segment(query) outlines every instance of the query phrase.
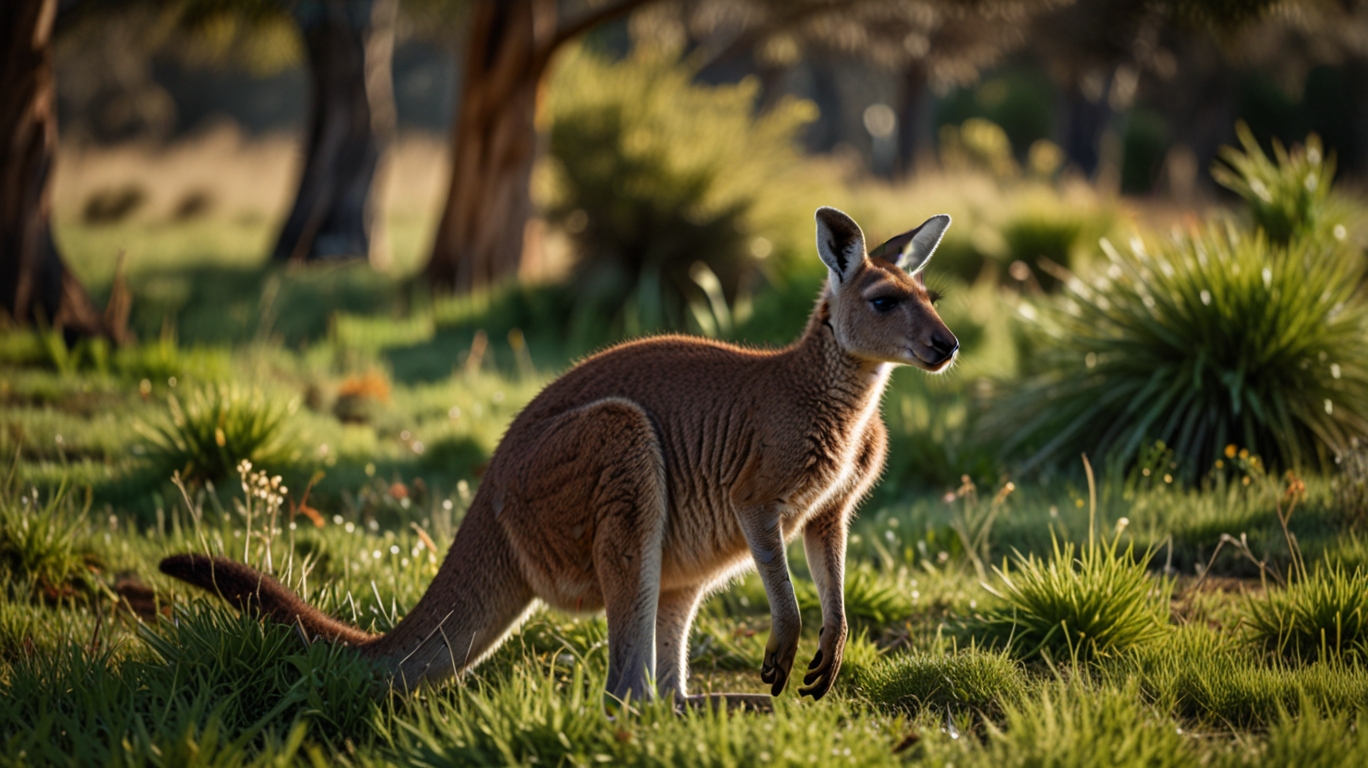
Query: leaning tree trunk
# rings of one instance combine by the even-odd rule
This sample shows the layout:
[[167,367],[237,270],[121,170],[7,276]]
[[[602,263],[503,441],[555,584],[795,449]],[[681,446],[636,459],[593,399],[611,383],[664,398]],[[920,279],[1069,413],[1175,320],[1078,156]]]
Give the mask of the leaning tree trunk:
[[37,321],[62,329],[69,343],[79,336],[104,334],[100,317],[79,281],[68,271],[54,243],[50,227],[51,197],[49,184],[57,137],[51,38],[58,0],[6,0],[0,4],[0,41],[5,46],[0,56],[0,137],[5,142],[0,151],[0,303],[11,319],[20,324]]
[[426,273],[433,288],[464,293],[518,275],[533,209],[528,190],[539,141],[535,121],[539,87],[557,34],[556,0],[484,1],[475,10],[454,131],[452,167],[449,192]]
[[276,260],[308,261],[372,256],[376,202],[372,194],[377,168],[394,132],[394,115],[391,68],[397,0],[330,0],[296,4],[295,14],[303,34],[312,78],[311,114],[305,162],[296,199],[272,253]]

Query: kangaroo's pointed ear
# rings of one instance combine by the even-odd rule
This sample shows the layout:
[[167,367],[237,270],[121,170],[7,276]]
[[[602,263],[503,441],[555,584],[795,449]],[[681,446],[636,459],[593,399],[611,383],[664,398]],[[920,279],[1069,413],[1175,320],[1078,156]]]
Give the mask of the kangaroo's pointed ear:
[[865,259],[865,243],[862,231],[853,219],[843,212],[831,207],[822,207],[817,210],[815,215],[817,226],[817,244],[819,255],[839,284],[845,282],[855,271]]
[[896,236],[879,246],[870,253],[870,258],[882,258],[891,262],[914,275],[922,270],[933,254],[951,223],[951,217],[946,214],[940,214],[932,217],[916,228]]

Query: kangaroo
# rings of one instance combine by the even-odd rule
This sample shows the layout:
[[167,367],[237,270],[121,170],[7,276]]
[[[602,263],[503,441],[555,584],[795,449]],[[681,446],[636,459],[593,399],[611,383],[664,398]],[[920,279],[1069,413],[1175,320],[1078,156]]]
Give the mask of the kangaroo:
[[924,285],[921,273],[951,221],[940,214],[867,254],[863,233],[848,215],[827,206],[816,211],[817,249],[829,275],[801,338],[782,350],[759,350],[674,334],[631,341],[591,356],[548,385],[514,420],[496,451],[436,578],[414,608],[388,633],[375,636],[325,615],[265,574],[224,558],[185,553],[163,560],[161,571],[221,595],[240,607],[256,603],[269,619],[300,626],[311,635],[357,647],[404,688],[448,677],[480,663],[526,617],[537,599],[560,610],[607,612],[609,665],[606,692],[617,699],[669,696],[681,703],[724,703],[764,707],[769,694],[686,695],[689,629],[702,600],[748,568],[758,569],[770,604],[773,623],[760,674],[775,697],[785,689],[799,644],[800,618],[784,547],[801,532],[823,615],[818,648],[799,691],[820,700],[830,689],[840,669],[848,630],[842,600],[847,526],[856,506],[882,472],[888,440],[878,407],[893,366],[905,363],[936,374],[952,365],[960,345],[933,308],[935,297]]

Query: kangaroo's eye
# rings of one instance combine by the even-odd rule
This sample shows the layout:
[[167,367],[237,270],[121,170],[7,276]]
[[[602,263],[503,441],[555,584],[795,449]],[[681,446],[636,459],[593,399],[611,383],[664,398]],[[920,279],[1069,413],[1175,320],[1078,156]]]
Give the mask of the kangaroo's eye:
[[890,297],[879,297],[870,300],[870,303],[876,311],[883,312],[888,312],[898,305],[898,299]]
[[943,296],[941,293],[933,290],[928,290],[928,301],[934,306],[938,305]]

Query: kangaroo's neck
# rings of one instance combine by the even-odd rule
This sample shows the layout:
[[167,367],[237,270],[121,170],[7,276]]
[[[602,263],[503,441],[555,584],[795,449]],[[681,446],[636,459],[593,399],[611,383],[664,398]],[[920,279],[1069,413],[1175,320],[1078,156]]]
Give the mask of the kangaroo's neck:
[[843,349],[837,341],[826,291],[823,291],[802,335],[790,350],[799,380],[808,382],[814,395],[834,409],[852,414],[864,414],[864,421],[872,410],[876,409],[892,370],[892,364],[858,358]]

